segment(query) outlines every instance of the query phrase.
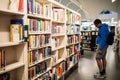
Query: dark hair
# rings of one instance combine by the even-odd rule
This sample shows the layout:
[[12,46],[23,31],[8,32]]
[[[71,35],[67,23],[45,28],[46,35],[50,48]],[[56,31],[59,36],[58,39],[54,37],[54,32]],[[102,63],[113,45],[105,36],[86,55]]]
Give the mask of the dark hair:
[[100,23],[102,23],[100,19],[96,19],[95,21],[94,19],[94,24],[96,25]]

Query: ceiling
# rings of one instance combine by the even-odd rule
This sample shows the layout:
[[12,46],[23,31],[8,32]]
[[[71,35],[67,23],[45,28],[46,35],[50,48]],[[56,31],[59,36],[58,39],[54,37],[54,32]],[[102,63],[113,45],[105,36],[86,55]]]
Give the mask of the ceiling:
[[[116,2],[112,3],[112,1],[110,0],[54,0],[66,6],[71,9],[72,9],[81,14],[82,20],[95,19],[97,16],[98,18],[99,13],[103,10],[108,10],[115,11],[116,13],[117,10],[118,9],[116,8],[120,9],[120,6],[119,7],[119,8],[118,8],[118,6],[119,4],[118,5],[116,4],[117,2],[118,1],[120,1],[120,0],[118,0]],[[119,10],[119,12],[117,13],[120,13],[120,10]]]
[[66,6],[71,9],[74,10],[82,15],[82,17],[85,17],[85,13],[84,12],[80,7],[79,2],[80,4],[80,0],[54,0],[64,5],[65,6]]

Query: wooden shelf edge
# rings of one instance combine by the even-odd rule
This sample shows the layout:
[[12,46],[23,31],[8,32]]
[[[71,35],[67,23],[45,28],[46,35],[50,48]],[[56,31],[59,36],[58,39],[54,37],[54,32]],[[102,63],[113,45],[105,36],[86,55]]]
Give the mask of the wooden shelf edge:
[[47,20],[51,20],[51,18],[44,17],[40,15],[34,14],[27,14],[28,17],[33,18],[43,19]]
[[3,9],[5,10],[1,9],[0,8],[0,13],[7,14],[9,13],[10,16],[10,14],[13,15],[25,15],[24,12],[13,11],[9,10],[5,9],[7,10]]
[[40,60],[36,62],[33,64],[29,65],[29,67],[31,67],[37,64],[47,60],[51,58],[50,56],[46,58],[45,58],[42,60]]
[[29,35],[40,34],[51,34],[51,32],[45,32],[33,31],[29,31]]
[[22,43],[24,43],[24,41],[22,40],[18,42],[8,42],[0,43],[0,47],[5,47],[18,45]]
[[53,67],[57,65],[63,61],[65,60],[62,58],[60,59],[54,64],[51,66]]
[[60,46],[52,50],[53,51],[64,48],[64,46]]
[[65,22],[63,21],[58,21],[52,20],[52,24],[53,23],[65,24]]
[[50,68],[49,67],[46,71],[38,75],[31,80],[34,80],[43,75],[52,69]]
[[76,54],[73,53],[68,56],[65,58],[68,58]]
[[49,44],[47,44],[41,47],[32,48],[27,51],[31,51],[39,49],[46,47],[52,46]]
[[65,36],[64,34],[53,34],[52,37],[54,37]]
[[1,74],[11,71],[20,67],[24,66],[25,64],[21,62],[15,62],[17,63],[13,63],[11,64],[6,66],[5,69],[5,70],[0,71],[0,75]]

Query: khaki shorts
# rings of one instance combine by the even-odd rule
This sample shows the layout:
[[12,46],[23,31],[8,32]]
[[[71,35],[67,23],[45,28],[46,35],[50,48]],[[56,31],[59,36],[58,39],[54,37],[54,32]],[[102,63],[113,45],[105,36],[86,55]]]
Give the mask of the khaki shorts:
[[101,59],[105,57],[106,55],[108,46],[105,46],[103,50],[101,51],[104,53],[100,54],[98,53],[99,47],[99,45],[97,45],[96,56],[96,58]]

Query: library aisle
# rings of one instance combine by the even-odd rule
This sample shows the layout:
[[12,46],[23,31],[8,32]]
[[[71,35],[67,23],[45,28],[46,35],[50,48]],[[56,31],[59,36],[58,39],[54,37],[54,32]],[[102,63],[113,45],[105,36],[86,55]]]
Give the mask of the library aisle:
[[[98,72],[97,63],[96,65],[95,56],[95,52],[91,51],[85,51],[80,60],[79,61],[79,65],[77,69],[71,73],[71,75],[65,80],[98,80],[98,79],[94,79],[93,75],[97,72]],[[117,57],[116,57],[114,52],[113,50],[113,46],[110,46],[107,51],[107,56],[106,54],[107,62],[107,70],[106,74],[107,72],[106,76],[108,76],[104,79],[101,80],[119,80],[120,80],[120,63],[118,63]],[[102,79],[99,79],[100,80]]]

